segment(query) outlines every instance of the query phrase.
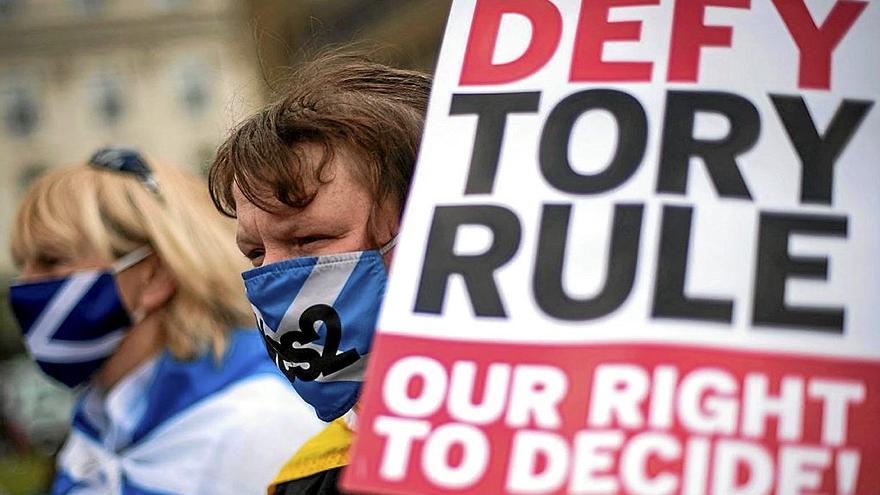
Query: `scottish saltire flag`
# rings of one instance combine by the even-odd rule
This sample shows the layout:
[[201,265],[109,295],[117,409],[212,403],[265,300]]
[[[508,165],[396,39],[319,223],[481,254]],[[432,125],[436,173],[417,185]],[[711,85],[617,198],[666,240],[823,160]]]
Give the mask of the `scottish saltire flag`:
[[76,272],[67,277],[37,282],[13,284],[10,288],[10,301],[23,335],[25,344],[32,357],[46,374],[71,387],[86,381],[116,349],[130,323],[128,315],[119,298],[112,273],[103,271]]
[[256,331],[236,331],[231,337],[228,349],[220,363],[210,354],[191,362],[181,362],[164,352],[127,376],[103,397],[94,389],[87,390],[75,408],[72,431],[58,458],[58,473],[52,489],[52,494],[133,494],[239,494],[262,493],[285,460],[307,440],[326,426],[316,418],[311,408],[300,399],[266,356]]
[[330,421],[345,414],[357,400],[387,279],[381,254],[376,250],[351,253],[290,259],[251,270],[243,274],[244,283],[271,358],[291,382],[298,393],[313,406],[321,420]]

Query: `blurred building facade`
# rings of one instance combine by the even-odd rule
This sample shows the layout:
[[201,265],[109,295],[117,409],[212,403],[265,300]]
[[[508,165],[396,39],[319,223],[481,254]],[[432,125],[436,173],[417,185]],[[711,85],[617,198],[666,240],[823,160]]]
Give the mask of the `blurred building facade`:
[[48,168],[85,160],[96,147],[111,143],[133,144],[152,155],[201,172],[213,156],[216,146],[231,126],[262,103],[268,90],[266,83],[280,75],[279,69],[327,45],[363,41],[380,51],[383,58],[396,64],[430,71],[434,66],[450,0],[0,0],[0,272],[0,278],[13,272],[8,247],[8,232],[16,204],[31,181]]
[[352,42],[360,43],[378,53],[382,60],[400,66],[432,72],[434,67],[452,0],[251,0],[252,17],[257,27],[255,39],[269,77],[273,77],[272,69],[284,66],[328,45],[342,45]]
[[237,0],[0,0],[0,150],[0,273],[11,271],[7,237],[16,203],[32,180],[49,167],[84,161],[95,148],[111,143],[132,144],[155,156],[197,171],[211,159],[214,149],[231,125],[261,102],[263,85],[254,53],[247,5]]

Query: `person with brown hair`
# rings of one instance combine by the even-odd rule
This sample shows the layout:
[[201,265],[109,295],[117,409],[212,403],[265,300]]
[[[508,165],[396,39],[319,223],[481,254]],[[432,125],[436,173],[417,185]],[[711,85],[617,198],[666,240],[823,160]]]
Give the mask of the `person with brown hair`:
[[254,493],[263,489],[290,452],[288,444],[302,444],[323,426],[270,362],[266,362],[261,338],[253,329],[251,315],[237,276],[230,268],[244,264],[232,245],[233,224],[214,211],[203,181],[179,168],[148,159],[131,148],[110,147],[98,151],[88,162],[56,169],[37,180],[22,199],[12,231],[12,256],[22,272],[10,289],[10,301],[29,353],[46,374],[69,387],[84,387],[75,409],[71,432],[58,457],[58,467],[51,493],[226,494]]
[[335,493],[339,470],[345,465],[355,422],[355,407],[386,282],[386,272],[412,174],[430,89],[430,78],[422,73],[392,68],[355,54],[333,53],[299,66],[279,98],[240,124],[221,145],[209,174],[210,193],[219,211],[237,218],[237,244],[255,268],[243,273],[247,296],[253,306],[269,355],[303,399],[314,407],[317,417],[331,423],[292,457],[270,488],[270,494]]

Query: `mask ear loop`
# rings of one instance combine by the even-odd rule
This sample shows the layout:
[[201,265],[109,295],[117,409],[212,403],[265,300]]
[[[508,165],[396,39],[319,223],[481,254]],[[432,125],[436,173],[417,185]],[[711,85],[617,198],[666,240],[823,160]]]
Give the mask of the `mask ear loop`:
[[[111,267],[112,272],[116,275],[125,270],[135,265],[154,252],[150,247],[145,245],[138,248],[121,257],[112,264]],[[145,312],[141,310],[135,310],[130,316],[133,325],[140,323],[146,316]]]
[[395,234],[386,244],[382,246],[379,250],[380,255],[384,255],[396,246],[398,239],[398,234]]
[[143,260],[148,256],[154,252],[150,247],[145,245],[138,248],[121,257],[110,266],[114,274],[117,274],[133,266]]

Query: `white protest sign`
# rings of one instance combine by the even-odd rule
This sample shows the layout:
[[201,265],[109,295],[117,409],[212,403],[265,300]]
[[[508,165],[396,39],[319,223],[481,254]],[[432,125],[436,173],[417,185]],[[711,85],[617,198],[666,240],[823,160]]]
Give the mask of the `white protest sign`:
[[386,493],[560,493],[715,494],[880,493],[880,372],[880,109],[880,3],[872,0],[454,0],[441,52],[416,175],[410,195],[360,410],[357,442],[344,485],[350,489]]

